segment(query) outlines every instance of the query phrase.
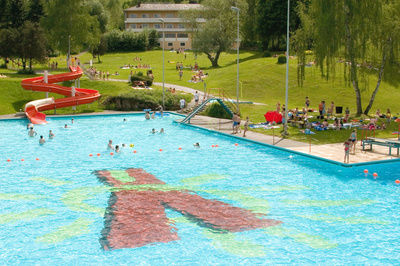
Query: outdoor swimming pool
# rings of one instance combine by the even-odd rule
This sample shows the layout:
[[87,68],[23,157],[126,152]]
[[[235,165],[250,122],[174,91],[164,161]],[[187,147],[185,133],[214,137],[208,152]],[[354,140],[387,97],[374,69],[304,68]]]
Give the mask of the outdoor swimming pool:
[[[346,168],[227,136],[174,123],[174,115],[147,121],[140,115],[112,115],[108,116],[75,116],[73,126],[70,118],[49,118],[50,124],[34,127],[39,135],[44,135],[47,141],[42,147],[38,143],[38,137],[28,138],[26,127],[27,120],[14,120],[0,121],[0,233],[0,264],[57,264],[66,263],[95,265],[117,263],[122,265],[173,264],[276,264],[281,263],[312,264],[398,264],[400,257],[400,206],[399,202],[400,186],[393,181],[400,178],[399,169],[400,163],[378,164],[369,166]],[[128,144],[122,153],[111,156],[106,148],[109,138],[117,145]],[[151,128],[165,128],[165,134],[150,134]],[[371,173],[376,172],[380,175],[375,181],[371,174],[366,177],[362,171],[366,168]],[[47,140],[50,128],[56,134],[54,140]],[[200,142],[200,150],[193,147],[193,142]],[[64,124],[68,124],[71,128],[63,129]]]

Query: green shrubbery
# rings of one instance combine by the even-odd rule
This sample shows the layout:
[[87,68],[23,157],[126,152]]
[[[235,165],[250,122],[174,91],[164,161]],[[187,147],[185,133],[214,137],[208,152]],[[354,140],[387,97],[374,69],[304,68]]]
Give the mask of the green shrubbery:
[[[123,94],[116,96],[109,96],[102,100],[102,104],[105,105],[106,109],[112,110],[125,111],[143,111],[143,109],[150,109],[155,110],[162,105],[162,90],[158,89],[152,90],[132,90],[131,92]],[[185,94],[165,92],[165,110],[179,110],[179,100],[183,98],[189,103],[192,99],[192,94]]]
[[218,103],[214,103],[210,105],[209,105],[204,112],[207,116],[218,118],[230,119],[233,117]]
[[157,36],[157,32],[153,31],[145,31],[137,33],[131,31],[127,31],[113,30],[104,35],[105,41],[107,45],[107,52],[139,51],[149,50],[158,45]]
[[281,64],[285,64],[286,62],[286,56],[284,55],[279,55],[278,58],[278,62],[276,63]]
[[267,50],[263,52],[263,57],[271,57],[272,55],[272,53],[268,50]]
[[281,64],[285,64],[286,62],[286,56],[284,55],[279,55],[278,58],[278,62],[276,63]]
[[146,76],[144,76],[142,72],[138,72],[138,73],[131,76],[131,80],[130,81],[132,85],[136,85],[134,83],[138,81],[142,81],[144,82],[146,86],[151,86],[153,82],[153,78]]

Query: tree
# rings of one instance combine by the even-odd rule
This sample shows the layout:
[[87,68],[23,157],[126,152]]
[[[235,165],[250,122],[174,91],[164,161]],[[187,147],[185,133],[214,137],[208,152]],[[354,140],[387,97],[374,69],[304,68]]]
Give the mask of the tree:
[[30,22],[31,21],[26,21],[20,30],[20,41],[18,46],[17,44],[17,52],[18,56],[22,59],[23,69],[26,70],[26,64],[29,63],[29,69],[32,70],[32,65],[33,59],[40,62],[44,62],[46,58],[46,44],[47,40],[46,39],[45,34],[42,28],[40,28],[39,24]]
[[[285,39],[286,41],[287,15],[287,1],[283,0],[257,0],[256,7],[256,31],[263,50],[273,49],[278,50],[282,48],[281,43],[286,48]],[[298,2],[309,1],[307,0],[290,0],[290,28],[292,32],[297,29],[299,25],[299,19],[296,11]]]
[[47,3],[47,16],[43,19],[42,23],[46,31],[49,40],[52,47],[66,54],[68,51],[68,40],[71,35],[71,50],[78,50],[85,46],[94,42],[100,38],[99,29],[99,24],[97,18],[94,16],[90,16],[88,8],[83,1],[77,0],[54,0]]
[[218,67],[218,61],[221,53],[230,50],[233,46],[236,35],[236,26],[237,21],[236,14],[231,8],[233,6],[240,8],[240,15],[245,16],[247,8],[247,4],[243,1],[210,0],[206,0],[203,2],[203,8],[189,10],[182,12],[182,17],[187,21],[189,26],[192,30],[193,40],[192,47],[195,52],[206,54],[213,67]]
[[12,27],[17,28],[21,27],[26,19],[26,15],[27,13],[25,3],[23,0],[9,0],[8,6],[8,12],[5,14],[8,16],[7,21],[9,24],[8,23],[8,27]]
[[44,9],[43,5],[42,0],[31,0],[30,2],[29,9],[27,17],[28,20],[35,23],[39,23],[41,19],[44,15]]
[[[400,69],[398,59],[400,39],[399,33],[400,23],[400,3],[396,0],[376,0],[372,1],[366,0],[312,0],[308,9],[303,6],[299,8],[302,26],[296,33],[295,47],[299,56],[299,67],[304,69],[306,63],[304,53],[308,45],[314,52],[316,61],[320,68],[322,75],[327,79],[331,78],[330,74],[336,70],[336,62],[339,58],[344,67],[345,71],[345,77],[353,87],[356,98],[357,115],[366,114],[370,111],[386,70],[394,73]],[[377,75],[377,83],[370,97],[368,106],[363,111],[362,102],[362,90],[359,83],[369,74]],[[299,72],[304,74],[304,70]]]
[[94,59],[97,55],[98,63],[101,63],[100,56],[105,54],[107,50],[107,42],[105,36],[103,35],[100,39],[96,46],[94,43],[92,46],[89,46],[89,49]]

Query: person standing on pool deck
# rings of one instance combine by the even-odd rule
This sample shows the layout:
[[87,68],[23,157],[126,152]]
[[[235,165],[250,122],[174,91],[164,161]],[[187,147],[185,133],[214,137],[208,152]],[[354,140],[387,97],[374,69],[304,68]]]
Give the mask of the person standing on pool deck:
[[185,99],[182,98],[180,101],[180,105],[181,111],[184,109],[186,104]]
[[351,144],[353,150],[353,154],[355,154],[356,149],[357,137],[357,133],[356,129],[353,129],[353,130],[350,136]]
[[33,127],[30,127],[30,129],[28,133],[29,136],[32,137],[36,136],[37,134],[37,132],[33,130]]
[[53,139],[55,135],[54,134],[51,129],[50,131],[49,129],[49,139]]
[[43,145],[45,142],[45,140],[42,135],[41,137],[40,135],[39,144]]
[[199,99],[199,95],[197,90],[194,95],[195,103],[196,107],[198,105]]
[[244,128],[243,137],[246,137],[246,132],[248,131],[249,117],[246,117],[246,120],[244,124]]
[[344,158],[344,163],[349,163],[349,155],[350,151],[351,139],[349,139],[345,141],[343,145],[344,145],[344,149],[345,153]]

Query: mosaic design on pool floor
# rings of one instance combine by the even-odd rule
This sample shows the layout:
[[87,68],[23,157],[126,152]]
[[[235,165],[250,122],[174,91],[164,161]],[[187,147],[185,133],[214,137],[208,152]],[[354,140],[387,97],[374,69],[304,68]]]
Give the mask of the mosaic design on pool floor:
[[208,199],[201,197],[190,190],[171,188],[162,181],[141,169],[126,169],[125,171],[105,170],[95,172],[99,179],[104,183],[117,189],[112,192],[109,201],[109,205],[105,214],[105,226],[102,232],[101,245],[106,250],[110,249],[133,248],[155,243],[175,241],[179,239],[176,228],[172,226],[165,212],[166,208],[179,212],[192,222],[203,227],[219,231],[223,233],[244,231],[278,225],[280,221],[269,219],[259,218],[255,212],[228,204],[221,201]]
[[[261,187],[249,187],[232,190],[222,190],[211,188],[203,188],[206,183],[230,178],[223,175],[211,173],[180,180],[181,185],[169,185],[141,169],[128,169],[124,170],[106,170],[94,172],[105,186],[89,186],[70,189],[61,195],[60,200],[68,210],[83,214],[72,221],[60,225],[44,234],[35,236],[35,242],[52,245],[93,232],[92,225],[97,219],[86,215],[94,215],[105,219],[105,224],[100,241],[102,248],[110,250],[127,247],[138,247],[150,244],[179,240],[177,228],[182,225],[189,226],[196,230],[200,227],[202,235],[210,240],[210,246],[240,257],[262,257],[266,255],[267,247],[251,237],[236,232],[258,229],[258,233],[303,244],[314,249],[335,249],[339,244],[321,236],[303,232],[274,220],[262,219],[268,213],[270,208],[268,200],[248,195],[248,191],[256,191],[277,193],[286,191],[307,190],[312,189],[305,186],[268,185]],[[327,213],[301,214],[295,216],[323,223],[372,224],[384,226],[391,223],[376,217],[353,216],[343,217],[330,214],[328,209],[349,206],[371,205],[378,202],[368,199],[348,199],[330,200],[305,199],[296,201],[290,200],[281,200],[283,204],[290,206],[305,206],[326,208]],[[44,220],[59,213],[50,207],[0,214],[0,225],[24,222],[28,224],[34,220]],[[0,193],[0,200],[9,201],[24,205],[36,201],[54,202],[54,197],[48,195],[9,193]],[[51,187],[61,187],[74,183],[62,179],[39,177],[29,179]],[[98,195],[111,192],[107,208],[88,203]],[[125,232],[132,235],[128,237],[118,235]],[[236,207],[224,202],[225,200],[241,207]],[[132,208],[135,214],[127,214]],[[212,199],[202,198],[200,194],[205,196]],[[225,212],[229,213],[225,220]],[[133,242],[130,238],[137,238]]]

